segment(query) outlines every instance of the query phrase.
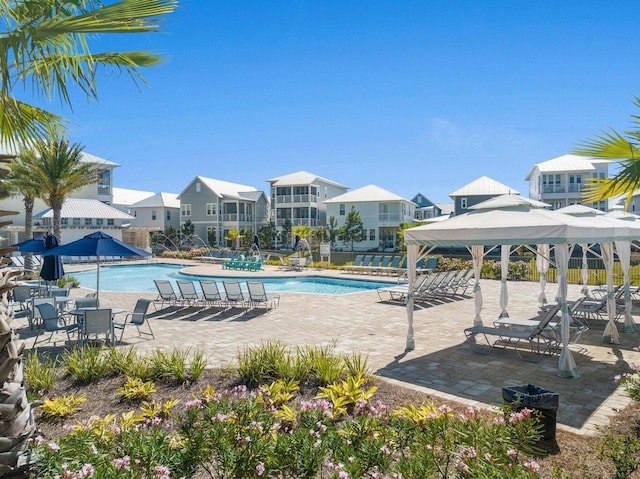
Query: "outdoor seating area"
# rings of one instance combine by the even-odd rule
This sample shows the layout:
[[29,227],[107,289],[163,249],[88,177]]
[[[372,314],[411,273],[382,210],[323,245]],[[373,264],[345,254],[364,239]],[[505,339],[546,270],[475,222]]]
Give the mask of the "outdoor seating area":
[[[343,271],[351,273],[362,274],[385,275],[399,275],[406,274],[407,266],[407,257],[403,255],[368,255],[362,254],[355,257],[353,264],[348,264],[343,267]],[[416,271],[422,274],[429,273],[435,269],[437,262],[437,256],[427,258],[423,257],[416,262]]]
[[264,261],[261,256],[257,255],[252,255],[247,257],[243,254],[230,258],[222,263],[222,268],[225,269],[247,271],[259,271],[263,269],[263,263]]
[[[183,308],[192,307],[203,309],[214,307],[220,307],[226,309],[232,308],[253,309],[263,306],[267,311],[278,306],[280,298],[278,294],[266,292],[263,281],[245,281],[245,289],[239,280],[222,280],[222,291],[215,280],[201,280],[197,282],[185,280],[176,280],[177,292],[169,280],[154,280],[158,293],[156,299],[152,301],[157,311],[166,305]],[[196,289],[196,284],[200,284],[200,289]]]
[[[419,302],[426,302],[439,299],[444,299],[448,297],[464,296],[469,288],[473,283],[473,269],[469,268],[468,269],[454,270],[446,272],[434,272],[418,275],[413,284],[413,293],[414,301]],[[393,286],[377,289],[377,293],[381,301],[404,302],[408,293],[408,284],[401,284]]]

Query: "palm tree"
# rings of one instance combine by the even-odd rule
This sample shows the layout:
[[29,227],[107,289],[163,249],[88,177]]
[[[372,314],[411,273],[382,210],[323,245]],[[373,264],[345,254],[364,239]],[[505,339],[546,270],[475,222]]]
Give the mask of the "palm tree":
[[39,186],[39,195],[53,211],[53,233],[60,242],[61,240],[61,209],[67,197],[75,191],[95,181],[96,175],[93,165],[81,162],[83,148],[77,143],[72,145],[64,138],[53,139],[37,141],[35,149],[39,158],[34,164],[31,173],[32,181]]
[[238,229],[232,229],[227,232],[227,234],[224,238],[225,240],[233,242],[232,243],[233,247],[237,249],[239,245],[239,240],[240,240],[245,237],[244,236]]
[[[35,200],[39,195],[39,185],[33,181],[32,172],[38,159],[35,151],[31,149],[21,151],[19,157],[13,159],[10,170],[7,177],[6,185],[10,192],[22,195],[25,208],[25,235],[26,239],[32,238],[33,234],[33,212]],[[25,270],[32,270],[32,254],[25,254]]]
[[[587,180],[583,192],[583,201],[588,202],[595,202],[621,195],[626,195],[625,210],[629,205],[634,191],[640,188],[640,116],[632,115],[632,122],[635,126],[635,130],[620,133],[613,129],[603,133],[590,140],[583,141],[573,153],[579,155],[609,160],[620,160],[620,170],[612,178],[591,178]],[[640,98],[635,97],[634,104],[640,108]]]
[[62,117],[18,99],[13,92],[16,85],[35,92],[36,96],[51,100],[55,97],[67,106],[71,106],[70,91],[72,86],[78,88],[90,99],[98,99],[96,76],[99,67],[123,71],[129,75],[136,84],[145,82],[138,69],[156,64],[161,60],[157,55],[144,51],[114,52],[91,52],[88,41],[97,34],[120,33],[140,33],[157,31],[162,17],[175,9],[178,0],[124,0],[108,5],[92,0],[65,1],[35,0],[0,0],[0,14],[5,28],[0,34],[0,139],[10,145],[24,145],[36,138],[43,138],[52,131],[60,133],[65,122]]

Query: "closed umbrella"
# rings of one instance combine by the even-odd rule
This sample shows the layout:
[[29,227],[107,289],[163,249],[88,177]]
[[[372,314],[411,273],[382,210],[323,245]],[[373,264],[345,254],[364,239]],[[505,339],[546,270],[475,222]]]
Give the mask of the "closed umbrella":
[[72,242],[44,252],[45,259],[48,255],[71,256],[89,256],[96,257],[97,267],[96,293],[99,298],[99,286],[100,264],[101,258],[108,257],[149,256],[152,254],[132,245],[129,245],[101,231],[99,231]]
[[[45,255],[40,274],[41,278],[42,278],[49,283],[57,280],[64,276],[64,272],[62,258],[57,255]],[[52,250],[59,246],[56,236],[52,234],[47,234],[45,241],[45,251]]]

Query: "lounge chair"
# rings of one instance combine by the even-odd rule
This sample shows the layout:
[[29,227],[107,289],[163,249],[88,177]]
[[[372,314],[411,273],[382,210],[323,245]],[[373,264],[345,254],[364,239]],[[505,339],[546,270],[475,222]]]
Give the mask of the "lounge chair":
[[256,307],[260,304],[264,304],[267,310],[279,305],[280,295],[273,293],[267,293],[264,287],[264,283],[260,281],[248,281],[246,282],[249,295],[249,301],[251,305]]
[[157,303],[160,303],[160,309],[165,305],[163,304],[168,304],[172,306],[176,304],[179,300],[179,299],[169,280],[154,280],[154,282],[158,291],[158,297],[154,301],[154,307],[157,311]]
[[203,299],[201,295],[197,292],[194,284],[192,281],[184,280],[177,280],[176,283],[178,287],[180,294],[180,299],[183,303],[187,303],[189,305],[196,305],[200,303]]
[[65,318],[60,314],[55,305],[49,302],[44,302],[35,305],[34,307],[42,321],[42,328],[38,328],[36,336],[32,347],[34,348],[38,342],[38,339],[42,333],[50,332],[49,341],[53,338],[53,334],[62,331],[66,333],[68,341],[71,343],[70,332],[78,330],[78,324],[67,324]]
[[226,303],[226,297],[224,293],[220,292],[216,281],[210,280],[200,280],[200,283],[203,294],[203,300],[205,304],[216,305],[221,305]]
[[397,272],[399,266],[402,259],[402,257],[398,255],[394,255],[396,256],[389,257],[389,260],[387,264],[382,266],[380,269],[380,273],[391,274]]
[[354,272],[361,272],[363,271],[370,266],[373,256],[374,255],[365,255],[363,259],[361,264],[356,268],[354,268]]
[[362,272],[371,273],[377,272],[381,265],[381,264],[383,257],[382,255],[375,255],[372,259],[370,264],[368,265],[364,265],[360,268]]
[[[519,358],[525,361],[534,362],[539,362],[543,356],[551,353],[558,342],[556,332],[548,326],[559,310],[558,304],[548,311],[535,327],[521,330],[516,327],[498,326],[500,327],[476,326],[465,329],[464,333],[468,342],[474,345],[474,352],[485,354],[491,353],[495,347],[505,348],[510,346],[514,348]],[[528,359],[521,354],[520,347],[523,343],[529,346],[527,353],[533,354],[533,359]],[[484,337],[484,344],[478,344],[478,337]],[[491,338],[495,338],[492,342]]]
[[247,305],[247,300],[244,295],[241,288],[239,281],[223,281],[223,286],[225,290],[226,300],[227,305],[233,307],[237,305],[242,306],[240,307]]
[[[380,288],[376,290],[381,301],[386,299],[382,295],[386,293],[390,294],[388,299],[387,297],[386,300],[391,301],[404,301],[408,292],[408,284],[401,284],[394,286]],[[416,278],[413,284],[413,292],[419,291],[423,284],[428,280],[433,279],[426,275],[421,275]]]
[[352,272],[361,267],[363,262],[364,256],[365,255],[356,255],[353,264],[349,265],[346,265],[342,268],[346,271],[348,271]]
[[416,269],[417,271],[421,271],[423,273],[427,273],[432,271],[436,268],[437,264],[438,258],[434,256],[435,257],[428,257],[425,261],[424,257],[422,263],[419,267],[417,264]]
[[[120,322],[114,321],[113,324],[114,329],[120,329],[121,331],[120,337],[118,341],[121,342],[127,325],[131,325],[136,326],[139,336],[147,335],[154,339],[155,337],[147,316],[149,307],[153,302],[153,300],[141,298],[137,300],[137,301],[133,311],[126,316],[124,322]],[[150,332],[141,331],[140,327],[144,325],[146,324]]]

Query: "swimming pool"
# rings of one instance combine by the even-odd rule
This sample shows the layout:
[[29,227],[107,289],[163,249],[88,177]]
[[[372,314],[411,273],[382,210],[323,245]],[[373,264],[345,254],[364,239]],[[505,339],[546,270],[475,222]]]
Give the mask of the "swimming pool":
[[[208,277],[187,275],[179,273],[183,266],[159,263],[161,264],[102,266],[100,272],[100,291],[158,292],[152,280],[158,279],[175,280],[187,280],[198,281],[202,279],[213,279],[219,282],[219,286],[222,290],[222,277]],[[259,280],[263,282],[267,291],[282,292],[293,292],[340,295],[376,289],[396,284],[392,282],[330,278],[314,276],[304,277],[260,277]],[[81,286],[96,289],[96,271],[94,269],[72,272],[68,274],[78,279]],[[237,279],[243,281],[256,278],[248,275]]]

